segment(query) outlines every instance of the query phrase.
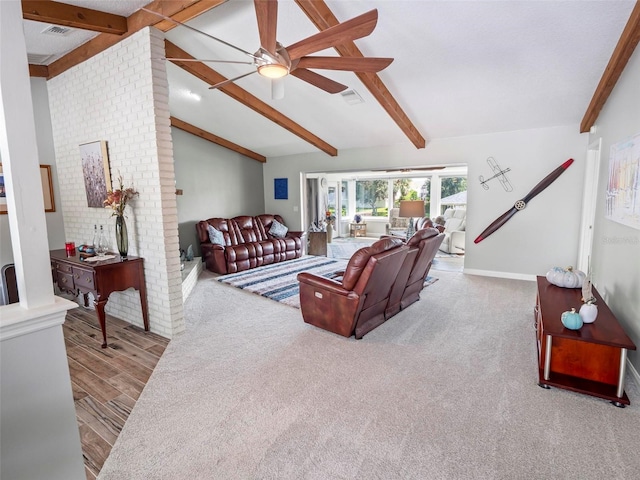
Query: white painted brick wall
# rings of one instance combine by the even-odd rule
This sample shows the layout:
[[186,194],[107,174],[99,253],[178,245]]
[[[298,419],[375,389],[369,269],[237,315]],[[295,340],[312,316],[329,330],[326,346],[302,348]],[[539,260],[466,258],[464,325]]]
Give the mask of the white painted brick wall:
[[[132,186],[141,194],[127,207],[126,217],[129,239],[129,255],[144,257],[150,325],[152,331],[169,338],[184,330],[173,156],[168,103],[168,87],[165,66],[161,59],[164,55],[164,36],[159,30],[146,28],[47,82],[48,90],[66,239],[78,244],[91,242],[94,224],[103,225],[115,251],[115,220],[108,209],[88,208],[83,180],[79,145],[98,140],[107,140],[112,181],[116,188],[119,174],[123,175],[125,187]],[[142,318],[138,292],[131,290],[112,294],[107,305],[107,313],[141,326]]]

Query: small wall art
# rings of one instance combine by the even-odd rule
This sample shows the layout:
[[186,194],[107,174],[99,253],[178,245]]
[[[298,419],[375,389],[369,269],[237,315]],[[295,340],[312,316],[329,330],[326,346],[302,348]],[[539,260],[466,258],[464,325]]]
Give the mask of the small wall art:
[[640,200],[638,179],[640,178],[640,133],[632,137],[612,145],[610,149],[609,172],[609,179],[607,189],[605,218],[625,225],[640,230]]
[[288,199],[288,178],[275,178],[274,181],[274,199]]
[[[40,165],[39,171],[40,171],[41,182],[44,202],[45,212],[55,212],[55,205],[51,169],[51,165]],[[8,214],[6,198],[5,181],[1,163],[0,166],[0,214]]]
[[107,145],[107,141],[96,141],[80,145],[80,151],[83,175],[88,205],[89,207],[104,208],[104,202],[107,197],[107,191],[111,189],[111,183],[109,163]]

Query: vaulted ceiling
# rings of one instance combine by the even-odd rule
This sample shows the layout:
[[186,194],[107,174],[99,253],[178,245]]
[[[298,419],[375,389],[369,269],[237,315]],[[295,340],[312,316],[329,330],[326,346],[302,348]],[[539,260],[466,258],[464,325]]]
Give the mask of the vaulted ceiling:
[[[320,70],[316,71],[347,86],[349,95],[329,94],[291,75],[276,86],[284,91],[283,99],[273,97],[271,81],[258,75],[250,75],[218,89],[208,89],[211,84],[249,72],[255,67],[242,64],[167,61],[172,125],[264,162],[267,157],[320,151],[335,156],[340,149],[406,143],[422,149],[430,139],[572,124],[588,130],[640,38],[640,9],[637,2],[627,0],[583,1],[504,1],[326,0],[283,0],[279,1],[277,40],[286,46],[375,8],[380,14],[373,34],[317,54],[395,58],[391,65],[377,74]],[[149,24],[166,32],[167,57],[247,61],[244,54],[193,30],[205,32],[251,53],[260,46],[254,3],[246,0],[152,1],[145,0],[52,2],[24,0],[25,34],[32,75],[51,78]],[[52,24],[73,27],[64,35],[53,36],[41,32]],[[181,26],[139,9],[143,6],[191,27]],[[362,103],[346,102],[359,96]]]

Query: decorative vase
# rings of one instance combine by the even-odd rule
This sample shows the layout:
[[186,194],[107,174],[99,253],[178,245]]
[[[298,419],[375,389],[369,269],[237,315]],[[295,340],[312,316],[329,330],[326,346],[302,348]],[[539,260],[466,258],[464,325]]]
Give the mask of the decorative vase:
[[328,224],[327,225],[327,243],[331,243],[332,241],[332,235],[333,231],[332,224],[330,223]]
[[596,304],[590,303],[585,303],[580,307],[579,314],[582,319],[583,323],[593,323],[596,319],[598,313]]
[[122,258],[126,258],[128,254],[128,239],[127,228],[124,216],[117,215],[116,218],[116,227],[115,231],[117,248],[119,253]]

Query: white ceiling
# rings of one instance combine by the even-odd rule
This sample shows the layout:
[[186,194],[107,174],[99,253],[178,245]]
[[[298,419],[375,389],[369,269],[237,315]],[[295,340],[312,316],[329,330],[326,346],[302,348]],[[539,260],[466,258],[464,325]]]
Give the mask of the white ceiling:
[[[634,0],[576,1],[537,1],[325,0],[338,19],[344,21],[374,8],[379,10],[378,25],[371,35],[355,42],[364,55],[396,58],[379,76],[423,136],[428,139],[572,124],[578,127],[634,5]],[[271,100],[270,81],[255,74],[240,80],[237,84],[339,149],[410,142],[352,72],[317,71],[357,91],[365,103],[349,106],[339,94],[331,95],[291,76],[284,79],[284,99]],[[171,115],[268,157],[318,151],[316,148],[194,77],[174,65],[168,64]],[[231,0],[193,20],[188,24],[253,53],[259,45],[253,1]],[[166,34],[166,38],[199,59],[247,60],[243,54],[185,28],[179,26]],[[286,46],[318,32],[293,0],[279,1],[277,40]],[[39,33],[46,25],[24,21],[28,53],[59,55],[94,36],[93,32],[80,32],[75,44],[59,45],[48,36]],[[64,1],[127,16],[145,4],[147,0],[105,1]],[[253,70],[251,65],[208,64],[228,78]],[[194,92],[202,98],[196,101],[187,92]],[[333,50],[321,54],[335,55]]]

